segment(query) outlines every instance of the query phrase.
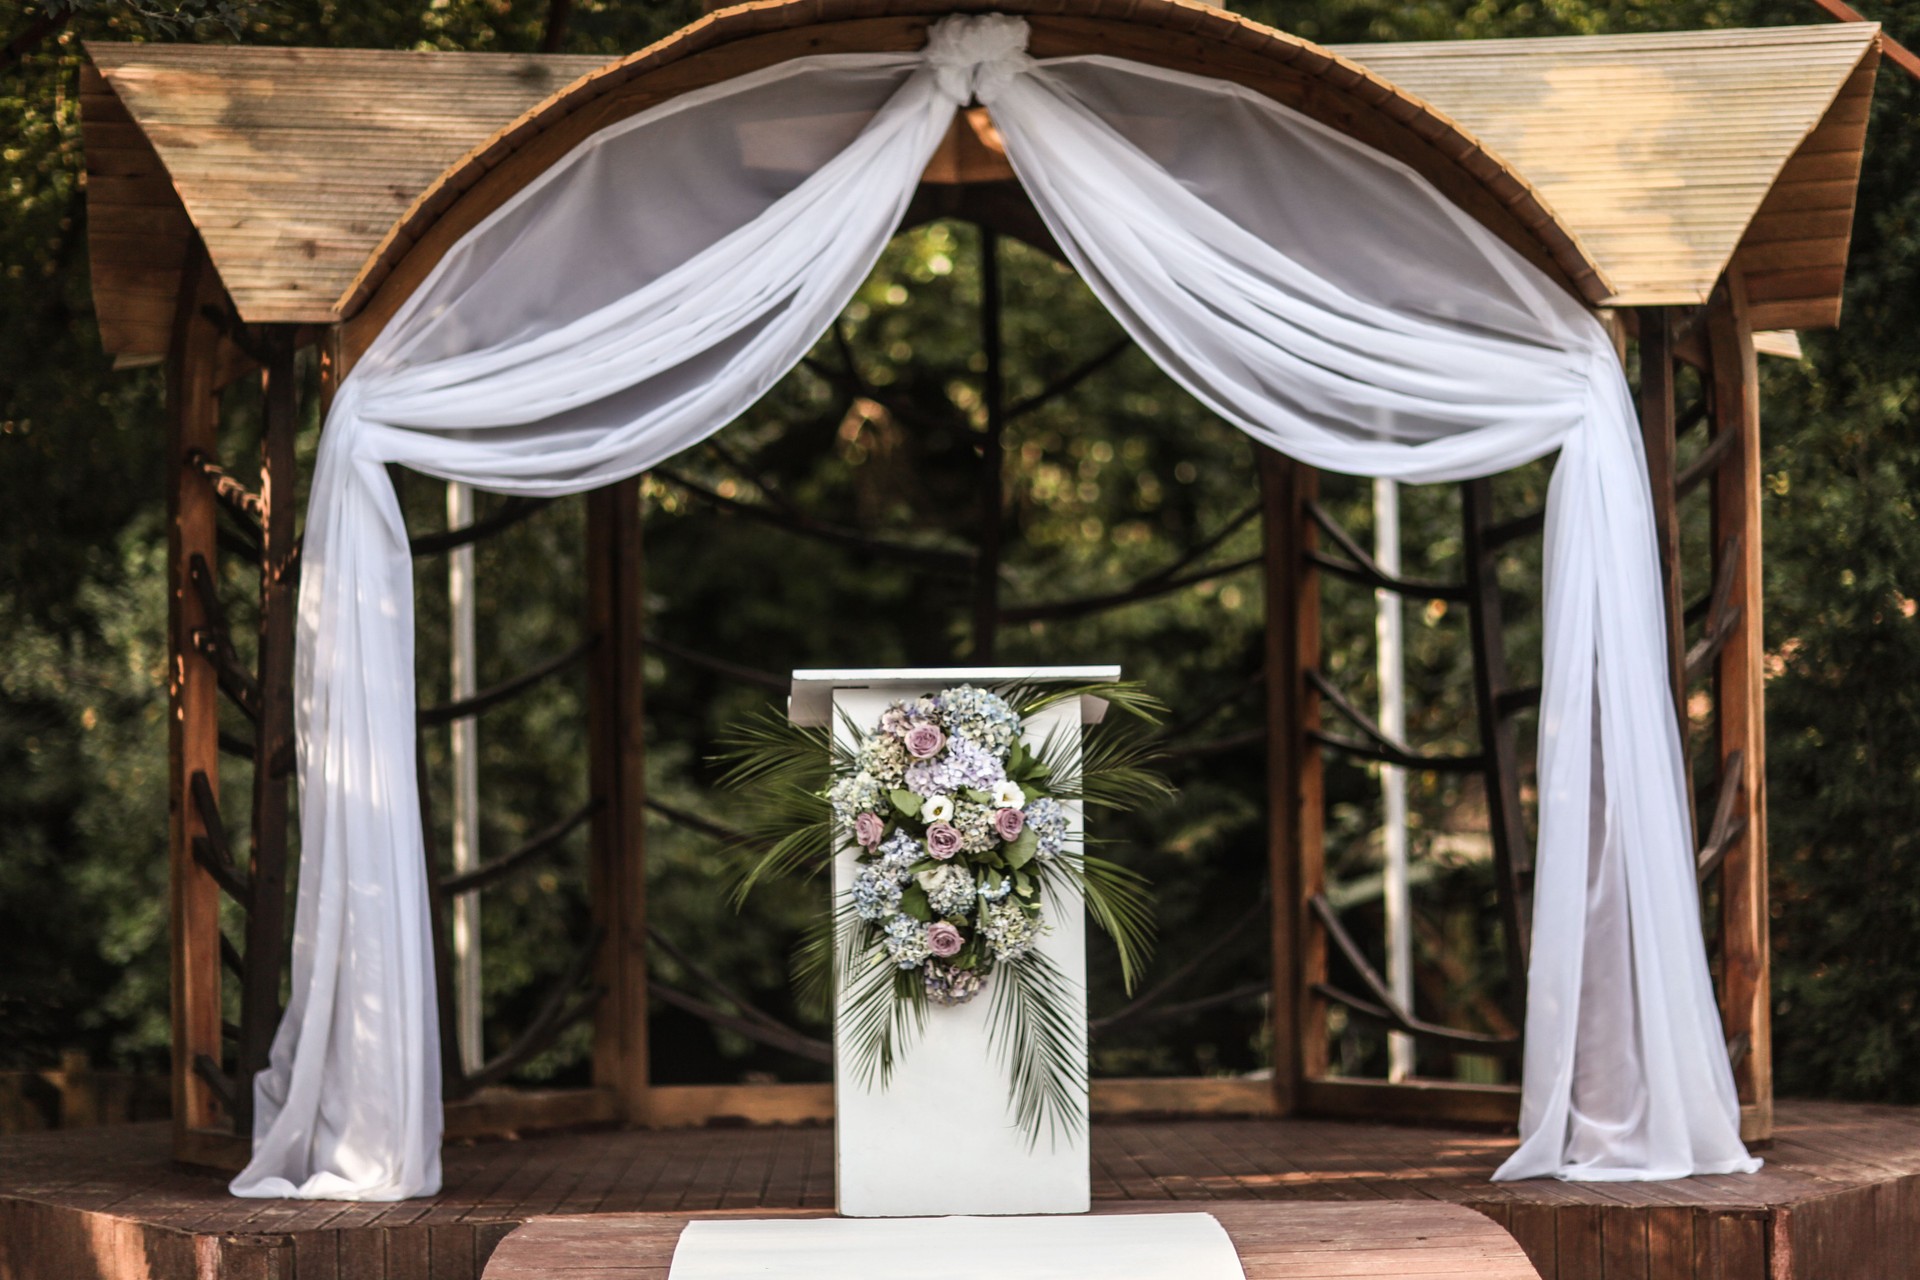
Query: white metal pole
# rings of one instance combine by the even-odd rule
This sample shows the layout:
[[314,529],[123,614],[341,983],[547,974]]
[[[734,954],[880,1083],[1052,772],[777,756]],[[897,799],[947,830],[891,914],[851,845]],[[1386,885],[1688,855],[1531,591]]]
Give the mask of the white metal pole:
[[[1413,972],[1406,772],[1401,767],[1383,764],[1381,770],[1384,814],[1383,837],[1384,867],[1383,877],[1388,983],[1402,1009],[1412,1010]],[[1376,591],[1376,621],[1381,728],[1391,738],[1404,742],[1406,728],[1404,671],[1403,600],[1397,592]],[[1402,566],[1398,484],[1391,479],[1374,480],[1375,556],[1384,572],[1397,576]],[[1412,1037],[1397,1031],[1388,1035],[1390,1080],[1401,1081],[1415,1074],[1415,1045]]]
[[[482,1064],[480,903],[478,892],[457,895],[453,904],[452,943],[458,1048],[464,1068],[470,1072]],[[479,865],[479,825],[477,719],[468,716],[451,722],[451,760],[453,775],[452,866],[456,875]],[[456,700],[472,696],[476,690],[474,549],[469,543],[454,549],[449,556],[450,670],[451,697]],[[447,514],[449,528],[463,527],[473,520],[473,490],[463,483],[447,484]]]

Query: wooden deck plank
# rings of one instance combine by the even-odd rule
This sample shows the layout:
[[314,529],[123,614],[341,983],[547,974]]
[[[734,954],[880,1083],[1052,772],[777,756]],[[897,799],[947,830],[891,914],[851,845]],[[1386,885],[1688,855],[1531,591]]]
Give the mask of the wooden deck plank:
[[[1383,1222],[1434,1204],[1464,1205],[1508,1229],[1547,1280],[1837,1280],[1895,1275],[1920,1249],[1920,1110],[1832,1103],[1787,1103],[1779,1109],[1779,1135],[1760,1174],[1638,1184],[1490,1183],[1512,1140],[1484,1133],[1317,1120],[1096,1121],[1091,1142],[1095,1197],[1111,1210],[1224,1209],[1286,1200],[1288,1208],[1345,1202]],[[545,1213],[821,1211],[833,1205],[832,1132],[826,1127],[585,1132],[448,1146],[444,1189],[437,1197],[388,1205],[239,1200],[226,1194],[224,1178],[172,1165],[164,1125],[0,1138],[0,1228],[13,1238],[0,1253],[0,1280],[82,1277],[201,1280],[201,1263],[241,1275],[278,1267],[294,1280],[468,1279],[515,1224]],[[31,1250],[38,1271],[21,1271],[21,1249]]]
[[[1538,1280],[1513,1240],[1482,1216],[1459,1207],[1420,1201],[1386,1206],[1317,1204],[1279,1205],[1226,1202],[1208,1207],[1236,1245],[1248,1280],[1338,1280],[1363,1276],[1383,1280],[1441,1280],[1447,1277],[1472,1277],[1476,1280]],[[541,1218],[504,1239],[485,1272],[486,1280],[646,1280],[665,1276],[684,1223],[715,1214],[648,1214]],[[1096,1206],[1096,1212],[1141,1213],[1183,1211],[1188,1205],[1123,1201]]]

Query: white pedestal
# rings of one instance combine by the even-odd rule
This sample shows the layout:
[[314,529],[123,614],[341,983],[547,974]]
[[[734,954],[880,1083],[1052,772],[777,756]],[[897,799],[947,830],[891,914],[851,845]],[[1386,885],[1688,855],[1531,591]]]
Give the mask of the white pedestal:
[[[1042,1135],[1036,1144],[1015,1124],[1009,1107],[1008,1072],[988,1043],[992,978],[987,989],[965,1006],[930,1008],[924,1030],[897,1063],[887,1087],[864,1087],[836,1027],[835,1081],[837,1208],[843,1215],[860,1217],[1082,1213],[1090,1207],[1085,1089],[1081,1088],[1077,1132]],[[1017,680],[1074,683],[1118,678],[1118,668],[1010,668],[795,672],[790,714],[798,724],[833,723],[837,737],[849,734],[842,715],[867,731],[890,703],[966,683],[989,689]],[[1069,1021],[1082,1029],[1079,1058],[1082,1081],[1085,1077],[1085,913],[1077,893],[1047,909],[1052,928],[1039,947],[1071,982],[1076,997]],[[1052,733],[1073,733],[1105,713],[1099,699],[1068,700],[1036,715],[1025,726],[1026,741],[1035,746]],[[849,842],[834,863],[835,902],[850,889],[858,852]],[[1081,833],[1080,805],[1069,804],[1073,835]]]

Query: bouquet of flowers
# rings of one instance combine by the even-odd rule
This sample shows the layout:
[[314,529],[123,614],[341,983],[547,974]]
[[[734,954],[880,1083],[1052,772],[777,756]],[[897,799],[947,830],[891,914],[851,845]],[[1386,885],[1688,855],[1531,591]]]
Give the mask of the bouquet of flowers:
[[[1009,1071],[1012,1109],[1031,1139],[1076,1121],[1076,1093],[1085,1089],[1077,1029],[1066,1020],[1068,981],[1037,945],[1076,887],[1094,921],[1114,939],[1129,991],[1151,946],[1151,904],[1143,877],[1087,852],[1073,831],[1068,805],[1122,806],[1168,792],[1145,734],[1107,726],[1031,744],[1023,737],[1024,720],[1053,703],[1091,693],[1148,724],[1160,707],[1131,684],[986,690],[966,684],[890,705],[873,726],[843,724],[840,737],[765,717],[734,738],[730,782],[759,792],[761,820],[750,838],[756,855],[740,892],[771,871],[820,870],[849,845],[858,863],[850,890],[800,953],[801,983],[823,994],[832,978],[846,995],[843,1027],[867,1080],[882,1083],[929,1011],[989,995],[989,1036]],[[823,765],[831,771],[824,788],[816,780]]]

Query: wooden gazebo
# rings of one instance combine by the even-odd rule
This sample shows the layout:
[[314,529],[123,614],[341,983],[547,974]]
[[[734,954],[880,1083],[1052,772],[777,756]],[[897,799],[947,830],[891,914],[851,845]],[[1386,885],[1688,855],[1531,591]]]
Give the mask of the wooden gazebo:
[[[1756,352],[1791,349],[1794,331],[1836,324],[1880,33],[1873,24],[1325,49],[1187,0],[1012,0],[987,6],[923,0],[760,0],[718,13],[612,64],[593,57],[93,44],[82,96],[94,289],[103,342],[122,365],[166,362],[169,394],[174,1155],[232,1168],[246,1151],[252,1075],[265,1065],[286,961],[299,398],[298,353],[317,351],[324,397],[449,245],[585,135],[668,97],[803,53],[918,49],[930,20],[957,7],[1023,13],[1036,57],[1100,51],[1243,83],[1405,162],[1613,323],[1623,359],[1638,369],[1638,397],[1663,550],[1676,706],[1700,760],[1698,870],[1719,910],[1713,964],[1749,1141],[1771,1136]],[[1275,1068],[1272,1079],[1099,1080],[1094,1111],[1512,1122],[1514,1087],[1337,1077],[1326,1060],[1326,1013],[1336,1006],[1399,1031],[1511,1055],[1515,1043],[1422,1022],[1393,999],[1322,894],[1322,753],[1485,774],[1514,990],[1523,990],[1531,859],[1513,722],[1539,695],[1507,679],[1495,568],[1500,548],[1540,530],[1538,513],[1494,513],[1486,481],[1466,486],[1467,575],[1458,582],[1405,582],[1383,571],[1316,501],[1313,471],[1269,453],[1262,458]],[[728,1117],[771,1123],[830,1115],[831,1090],[817,1085],[654,1086],[648,1079],[639,490],[629,482],[590,495],[591,644],[505,686],[419,713],[423,727],[474,715],[574,656],[590,663],[592,800],[567,826],[591,825],[597,930],[512,1051],[478,1070],[446,1069],[450,1135],[599,1121],[666,1128]],[[1431,758],[1386,734],[1320,674],[1319,575],[1458,602],[1472,610],[1480,750]],[[978,109],[957,121],[909,216],[962,218],[1048,246]],[[483,1092],[579,1016],[595,1021],[594,1085],[581,1091]],[[258,662],[242,666],[216,588],[220,555],[241,554],[259,564]],[[216,452],[222,388],[257,377],[264,405],[259,470]],[[1683,564],[1677,507],[1700,489],[1712,496],[1712,556]],[[538,855],[550,834],[436,890],[445,902]],[[512,508],[466,529],[416,539],[417,554],[439,554],[502,527]],[[220,785],[223,756],[245,759],[251,799]],[[222,897],[244,907],[244,933],[222,936]],[[239,984],[238,1025],[222,1027],[225,983]]]

